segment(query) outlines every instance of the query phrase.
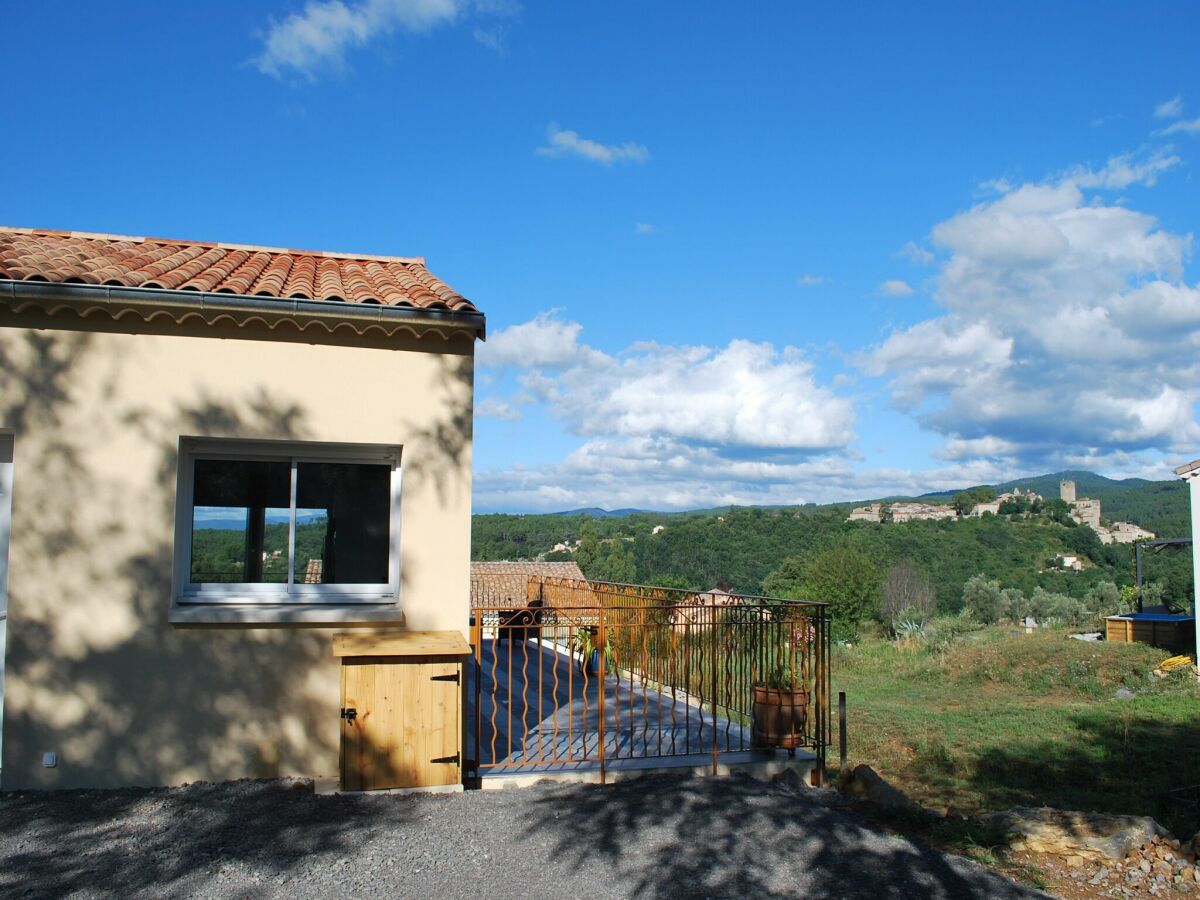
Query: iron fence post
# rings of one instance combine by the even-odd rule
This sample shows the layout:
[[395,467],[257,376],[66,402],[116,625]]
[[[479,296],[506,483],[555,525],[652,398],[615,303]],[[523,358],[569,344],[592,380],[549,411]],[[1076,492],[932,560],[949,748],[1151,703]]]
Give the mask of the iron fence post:
[[598,591],[596,595],[600,602],[598,612],[598,626],[599,666],[597,690],[598,694],[598,723],[597,728],[600,777],[601,784],[606,784],[606,755],[605,751],[606,737],[605,707],[606,679],[605,664],[607,634],[606,636],[605,609],[602,593]]
[[840,771],[844,771],[847,767],[848,763],[847,726],[847,703],[845,691],[840,691],[838,695],[839,717],[839,745]]
[[710,706],[712,714],[712,737],[713,775],[716,776],[718,772],[718,751],[717,704],[717,609],[715,594],[711,594],[710,617]]
[[482,687],[482,627],[483,613],[480,609],[476,614],[472,629],[472,637],[474,664],[472,673],[474,682],[474,757],[476,777],[482,780],[481,757],[482,737],[482,709],[481,705]]

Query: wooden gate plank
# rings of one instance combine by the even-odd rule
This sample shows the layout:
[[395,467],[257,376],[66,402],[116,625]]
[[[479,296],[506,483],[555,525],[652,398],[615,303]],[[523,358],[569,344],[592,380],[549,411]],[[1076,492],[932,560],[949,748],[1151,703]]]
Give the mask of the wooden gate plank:
[[[341,786],[345,790],[362,790],[453,785],[461,782],[461,761],[434,763],[435,759],[461,758],[460,737],[461,662],[427,657],[370,657],[342,659],[342,708],[355,707],[358,716],[342,722]],[[432,680],[440,675],[451,680]]]

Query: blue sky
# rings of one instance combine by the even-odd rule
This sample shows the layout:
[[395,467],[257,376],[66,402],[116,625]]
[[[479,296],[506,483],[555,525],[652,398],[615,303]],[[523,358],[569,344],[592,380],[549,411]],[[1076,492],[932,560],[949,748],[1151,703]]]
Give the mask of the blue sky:
[[3,224],[424,256],[434,272],[478,303],[489,316],[489,341],[479,349],[475,459],[476,510],[528,511],[596,505],[669,509],[732,503],[820,502],[952,487],[1071,467],[1159,478],[1200,453],[1200,293],[1193,235],[1200,217],[1200,68],[1194,63],[1200,12],[1195,3],[543,3],[490,0],[346,0],[339,2],[57,5],[0,11],[6,51]]

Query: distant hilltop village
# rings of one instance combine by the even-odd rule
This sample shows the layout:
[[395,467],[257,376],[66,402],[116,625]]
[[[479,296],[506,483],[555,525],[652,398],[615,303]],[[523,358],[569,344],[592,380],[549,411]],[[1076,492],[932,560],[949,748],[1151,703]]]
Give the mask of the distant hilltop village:
[[[1017,489],[1001,494],[993,500],[977,503],[963,516],[953,505],[906,501],[887,504],[877,503],[853,509],[847,520],[880,523],[901,523],[919,520],[957,520],[961,518],[977,518],[986,514],[999,515],[1003,507],[1026,511],[1043,500],[1042,495]],[[1085,525],[1093,529],[1103,544],[1128,543],[1156,537],[1154,533],[1128,522],[1114,522],[1109,528],[1101,525],[1101,503],[1099,499],[1077,498],[1075,481],[1063,480],[1060,484],[1060,499],[1070,508],[1070,518],[1078,524]]]

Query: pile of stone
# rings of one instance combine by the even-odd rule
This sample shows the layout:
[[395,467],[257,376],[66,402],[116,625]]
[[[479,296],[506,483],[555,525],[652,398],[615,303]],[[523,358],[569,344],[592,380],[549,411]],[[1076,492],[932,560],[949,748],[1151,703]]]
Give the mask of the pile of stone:
[[[1013,853],[1042,868],[1055,879],[1054,891],[1064,897],[1148,898],[1179,894],[1200,894],[1200,833],[1183,844],[1152,818],[1038,808],[1017,808],[973,817],[983,832],[1001,839]],[[840,789],[845,796],[885,809],[932,817],[938,814],[923,808],[864,764],[842,774]]]
[[1124,898],[1156,897],[1174,894],[1200,894],[1200,869],[1195,866],[1195,856],[1175,838],[1157,837],[1135,849],[1126,857],[1119,860],[1087,858],[1078,854],[1069,854],[1061,857],[1069,878],[1082,886],[1086,884],[1094,889],[1094,896]]
[[1028,854],[1044,864],[1047,856],[1061,861],[1069,880],[1093,889],[1080,892],[1080,896],[1153,897],[1175,894],[1200,893],[1200,869],[1196,865],[1197,845],[1193,842],[1181,843],[1151,818],[1039,809],[1015,809],[981,816],[978,820],[989,828],[1005,833],[1012,851]]

